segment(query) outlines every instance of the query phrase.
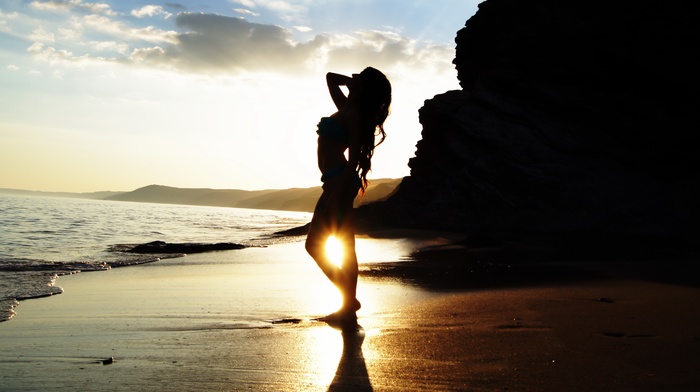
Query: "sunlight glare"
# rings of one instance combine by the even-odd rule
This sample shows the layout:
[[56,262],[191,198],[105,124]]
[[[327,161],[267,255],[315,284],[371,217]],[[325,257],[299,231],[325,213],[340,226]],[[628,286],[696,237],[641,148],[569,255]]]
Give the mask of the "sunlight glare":
[[325,247],[326,254],[332,263],[333,263],[339,267],[342,267],[343,255],[343,246],[341,242],[334,236],[330,236],[327,240]]

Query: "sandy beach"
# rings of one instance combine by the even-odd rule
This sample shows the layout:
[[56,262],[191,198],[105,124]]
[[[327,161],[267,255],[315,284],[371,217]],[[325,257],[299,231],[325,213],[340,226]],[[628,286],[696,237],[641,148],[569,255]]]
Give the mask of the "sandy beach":
[[[461,390],[506,391],[697,391],[700,386],[700,288],[611,274],[603,278],[530,285],[526,283],[505,288],[430,290],[392,278],[362,275],[357,295],[363,302],[357,330],[343,331],[312,319],[335,309],[337,295],[306,255],[300,242],[268,247],[194,255],[140,266],[64,276],[57,281],[66,291],[58,296],[21,302],[16,319],[0,324],[0,383],[2,391],[76,390],[99,391],[235,391],[239,390],[300,391],[452,391]],[[259,261],[265,259],[267,267],[261,277]]]

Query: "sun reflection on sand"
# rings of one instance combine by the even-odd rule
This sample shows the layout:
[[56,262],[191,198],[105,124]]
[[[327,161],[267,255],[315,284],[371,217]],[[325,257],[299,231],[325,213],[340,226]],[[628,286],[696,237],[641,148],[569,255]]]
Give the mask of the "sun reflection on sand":
[[369,391],[373,390],[362,348],[365,337],[365,330],[359,325],[355,328],[349,328],[342,330],[338,328],[321,324],[304,329],[305,333],[297,335],[302,337],[299,347],[303,355],[304,360],[302,366],[301,373],[305,375],[305,382],[310,385],[327,387],[327,391]]
[[311,314],[319,317],[324,316],[337,310],[342,305],[342,298],[340,292],[329,282],[313,287],[312,292],[310,293],[313,303],[309,306]]
[[307,333],[303,334],[304,340],[303,344],[306,352],[304,367],[304,373],[310,377],[309,381],[311,385],[330,385],[335,375],[343,350],[343,341],[338,330],[332,329],[322,324],[317,327],[307,328]]

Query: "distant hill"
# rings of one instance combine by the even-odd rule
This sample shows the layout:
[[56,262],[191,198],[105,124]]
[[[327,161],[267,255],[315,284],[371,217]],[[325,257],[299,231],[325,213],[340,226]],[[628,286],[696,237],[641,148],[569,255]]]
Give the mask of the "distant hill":
[[[158,185],[150,185],[128,192],[115,192],[109,191],[85,193],[53,192],[34,191],[0,188],[0,194],[77,198],[103,200],[156,203],[245,208],[312,212],[316,202],[322,191],[321,187],[281,189],[259,190],[254,191],[199,188],[180,188]],[[356,207],[376,201],[383,200],[395,192],[402,179],[379,179],[372,180],[364,197],[356,200]]]
[[0,194],[24,195],[31,196],[61,197],[91,199],[104,199],[116,195],[121,194],[124,192],[105,191],[97,192],[81,193],[59,192],[54,192],[36,191],[16,189],[0,188]]
[[[257,209],[300,211],[311,212],[322,191],[321,187],[303,188],[295,188],[279,190],[259,190],[255,191],[211,189],[205,188],[180,188],[158,185],[151,185],[129,192],[111,195],[103,198],[107,200],[190,205],[230,207]],[[356,205],[367,204],[374,201],[383,200],[393,193],[402,179],[378,179],[372,180],[364,197],[356,202]]]

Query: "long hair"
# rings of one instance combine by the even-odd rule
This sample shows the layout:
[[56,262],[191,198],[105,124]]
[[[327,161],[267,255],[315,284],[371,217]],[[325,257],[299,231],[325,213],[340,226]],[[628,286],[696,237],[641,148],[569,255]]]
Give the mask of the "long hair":
[[358,173],[362,182],[361,193],[363,196],[368,184],[367,175],[371,169],[371,161],[375,147],[382,143],[386,139],[386,134],[383,127],[384,122],[388,116],[392,97],[391,94],[391,84],[383,73],[376,69],[371,67],[367,67],[360,73],[361,87],[358,99],[358,109],[360,116],[361,133],[359,153],[359,160],[357,164]]

